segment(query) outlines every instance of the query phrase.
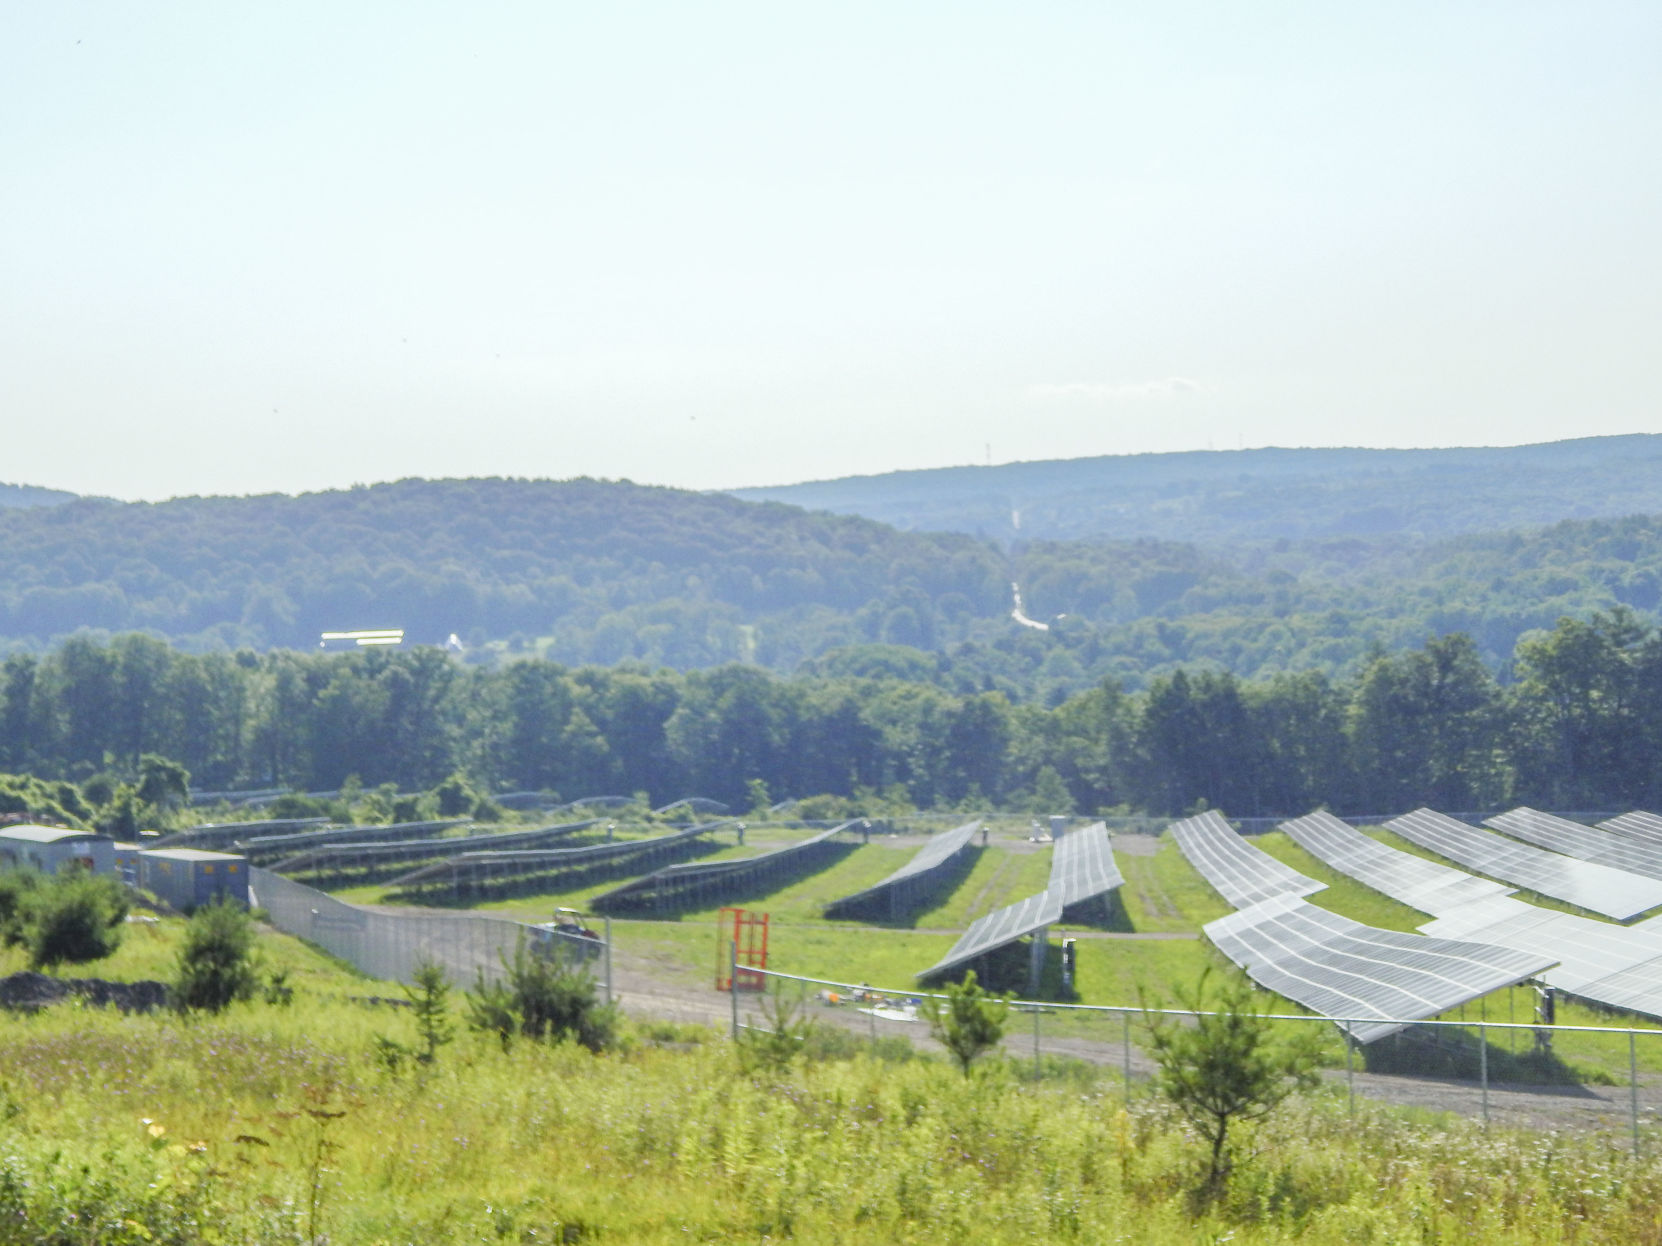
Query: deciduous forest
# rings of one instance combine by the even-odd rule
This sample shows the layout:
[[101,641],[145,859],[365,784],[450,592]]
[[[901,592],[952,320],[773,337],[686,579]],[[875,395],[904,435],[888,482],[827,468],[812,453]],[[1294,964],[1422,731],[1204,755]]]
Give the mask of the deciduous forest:
[[530,657],[497,666],[469,665],[435,647],[328,654],[246,650],[187,655],[145,635],[70,640],[47,655],[13,654],[0,669],[0,769],[72,780],[134,780],[146,753],[182,763],[197,788],[337,789],[346,780],[427,789],[458,770],[484,788],[549,790],[564,798],[645,792],[656,802],[696,793],[748,807],[763,787],[770,798],[834,796],[839,813],[912,805],[1178,812],[1205,802],[1239,816],[1300,814],[1321,803],[1344,813],[1395,813],[1425,802],[1453,811],[1522,803],[1563,811],[1662,805],[1662,632],[1623,609],[1581,621],[1567,619],[1518,645],[1506,685],[1492,675],[1469,636],[1453,633],[1412,649],[1375,653],[1355,676],[1335,679],[1317,670],[1248,680],[1218,669],[1179,669],[1132,693],[1110,680],[1050,705],[890,674],[809,673],[787,678],[741,663],[684,673],[632,664],[572,667]]

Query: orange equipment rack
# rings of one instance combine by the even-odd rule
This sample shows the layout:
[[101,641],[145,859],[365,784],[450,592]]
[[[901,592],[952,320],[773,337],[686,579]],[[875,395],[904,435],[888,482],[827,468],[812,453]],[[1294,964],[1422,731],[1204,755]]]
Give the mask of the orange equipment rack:
[[[716,987],[717,991],[763,991],[766,987],[765,975],[753,971],[767,968],[767,951],[769,915],[734,907],[725,907],[720,910],[718,924]],[[735,944],[736,948],[736,968],[732,964]]]

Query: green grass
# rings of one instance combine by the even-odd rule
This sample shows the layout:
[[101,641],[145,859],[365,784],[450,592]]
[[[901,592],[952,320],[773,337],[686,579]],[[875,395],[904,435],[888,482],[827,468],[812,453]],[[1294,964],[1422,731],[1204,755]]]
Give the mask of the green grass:
[[[1604,1135],[1532,1135],[1362,1104],[1354,1116],[1332,1089],[1293,1103],[1240,1139],[1251,1155],[1220,1205],[1197,1211],[1189,1202],[1199,1144],[1142,1084],[1127,1111],[1116,1075],[1053,1056],[1032,1081],[1029,1061],[993,1058],[967,1080],[942,1060],[873,1061],[856,1041],[812,1043],[821,1056],[778,1071],[747,1072],[725,1041],[704,1030],[659,1024],[627,1027],[624,1048],[606,1055],[519,1042],[509,1050],[464,1029],[432,1068],[389,1073],[373,1055],[378,1035],[411,1042],[413,1023],[406,1011],[352,1003],[353,995],[391,994],[283,937],[262,935],[261,954],[308,971],[293,1007],[237,1006],[220,1018],[138,1017],[65,1006],[34,1017],[0,1014],[0,1243],[95,1241],[111,1246],[322,1241],[361,1243],[722,1242],[1093,1243],[1132,1240],[1154,1246],[1226,1241],[1245,1245],[1370,1243],[1655,1243],[1662,1159],[1633,1159]],[[178,938],[172,921],[124,949],[127,969],[152,965]],[[1662,1156],[1662,1139],[1647,1137],[1647,1155]],[[648,923],[683,936],[696,926]]]
[[1132,927],[1138,932],[1194,932],[1207,922],[1234,911],[1200,876],[1187,861],[1170,835],[1161,835],[1156,856],[1116,853],[1116,860],[1126,881],[1120,892]]
[[1326,889],[1306,897],[1309,903],[1375,928],[1414,933],[1431,917],[1396,901],[1333,869],[1304,849],[1283,832],[1277,831],[1253,839],[1253,843],[1265,852],[1309,877],[1327,884]]

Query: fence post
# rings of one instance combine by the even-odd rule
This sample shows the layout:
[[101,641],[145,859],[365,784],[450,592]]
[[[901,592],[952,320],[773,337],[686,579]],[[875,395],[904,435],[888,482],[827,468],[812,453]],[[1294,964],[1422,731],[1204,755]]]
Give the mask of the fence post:
[[868,989],[866,1001],[869,1020],[870,1040],[873,1054],[875,1055],[877,1044],[877,1028],[876,1003],[872,994]]
[[1129,1107],[1131,1099],[1131,1054],[1130,1031],[1130,1015],[1127,1011],[1122,1013],[1123,1031],[1123,1073],[1125,1106]]
[[1486,1032],[1486,1024],[1480,1020],[1479,1026],[1480,1060],[1480,1071],[1483,1121],[1487,1127],[1489,1121],[1488,1070]]
[[1348,1098],[1348,1108],[1350,1116],[1354,1116],[1355,1104],[1354,1069],[1354,1061],[1353,1057],[1354,1041],[1351,1027],[1347,1024],[1344,1039],[1345,1044]]
[[612,924],[609,916],[604,918],[605,956],[604,964],[606,1001],[608,1005],[614,1003],[613,986],[612,957]]
[[1034,1019],[1033,1028],[1033,1040],[1034,1078],[1036,1083],[1040,1080],[1041,1072],[1040,1030],[1041,1020],[1041,1010],[1035,1007],[1033,1015]]
[[1630,1028],[1629,1033],[1630,1079],[1630,1111],[1634,1157],[1638,1158],[1640,1151],[1640,1140],[1638,1120],[1638,1097],[1636,1051],[1636,1033]]
[[730,959],[729,970],[729,984],[731,1008],[731,1038],[736,1041],[739,1034],[739,1010],[738,989],[736,976],[737,964],[737,941],[735,937],[729,944]]

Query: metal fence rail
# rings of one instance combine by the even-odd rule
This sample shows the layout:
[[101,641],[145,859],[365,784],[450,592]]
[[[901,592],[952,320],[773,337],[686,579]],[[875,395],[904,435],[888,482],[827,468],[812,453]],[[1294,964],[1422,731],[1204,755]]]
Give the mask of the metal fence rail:
[[502,918],[461,913],[403,914],[380,913],[341,901],[257,866],[249,871],[253,902],[267,912],[271,924],[284,932],[305,939],[374,978],[409,983],[422,961],[436,963],[453,981],[471,985],[480,974],[488,981],[500,981],[504,974],[504,958],[511,959],[522,938],[531,945],[557,947],[583,959],[602,956],[610,994],[610,943],[582,938]]

